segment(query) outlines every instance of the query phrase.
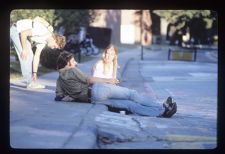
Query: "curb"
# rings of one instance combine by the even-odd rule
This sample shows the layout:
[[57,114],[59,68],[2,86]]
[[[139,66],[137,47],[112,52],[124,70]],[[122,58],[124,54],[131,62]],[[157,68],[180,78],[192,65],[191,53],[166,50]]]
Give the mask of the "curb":
[[[101,104],[92,104],[92,106],[91,106],[83,117],[81,117],[82,119],[79,124],[79,127],[73,130],[73,131],[70,135],[64,142],[61,147],[61,148],[66,149],[98,149],[98,138],[97,127],[95,123],[95,117],[100,113],[108,110],[106,106]],[[119,77],[122,82],[122,80],[123,76],[128,66],[130,61],[134,59],[133,57],[129,58],[126,58],[126,59],[118,72],[119,72]],[[86,73],[85,69],[87,69],[84,66],[84,72]],[[87,65],[91,65],[89,63],[93,63],[91,62],[90,61]],[[85,63],[82,63],[82,65],[85,65]],[[48,76],[46,73],[44,76]],[[51,72],[52,73],[47,73],[49,74],[53,73]],[[81,70],[83,69],[81,68],[80,68]],[[44,78],[42,77],[41,77],[42,79]]]
[[97,135],[98,137],[97,131],[97,127],[94,121],[95,121],[95,119],[96,115],[102,112],[107,110],[107,108],[105,105],[97,104],[92,104],[92,105],[86,114],[87,115],[83,117],[80,123],[80,125],[78,129],[74,131],[74,132],[68,139],[64,144],[62,147],[66,149],[98,149],[97,140]]
[[[97,114],[108,109],[107,108],[105,105],[97,104],[92,104],[91,108],[88,111],[86,115],[86,116],[83,117],[81,122],[80,123],[80,127],[76,130],[74,132],[68,139],[65,143],[64,142],[63,148],[68,149],[98,149],[97,140],[98,140],[97,127],[95,123],[94,122],[96,116],[96,112]],[[121,71],[120,74],[120,80],[122,80],[122,78],[127,67],[130,61],[134,59],[135,58],[129,58],[123,66]]]
[[131,60],[134,60],[133,56],[132,58],[129,58],[126,62],[121,72],[120,79],[122,82],[124,74],[126,69],[127,69],[127,67]]
[[96,133],[97,131],[96,127],[87,127],[83,126],[81,127],[80,127],[78,131],[70,138],[70,142],[69,142],[64,146],[62,147],[65,149],[97,149],[97,137]]

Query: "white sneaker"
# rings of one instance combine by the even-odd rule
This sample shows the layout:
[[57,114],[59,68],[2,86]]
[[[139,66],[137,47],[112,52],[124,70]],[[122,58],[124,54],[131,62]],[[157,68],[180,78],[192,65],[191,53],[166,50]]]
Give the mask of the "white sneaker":
[[31,83],[27,85],[27,89],[44,89],[45,87],[45,85],[40,84],[36,82],[31,82]]

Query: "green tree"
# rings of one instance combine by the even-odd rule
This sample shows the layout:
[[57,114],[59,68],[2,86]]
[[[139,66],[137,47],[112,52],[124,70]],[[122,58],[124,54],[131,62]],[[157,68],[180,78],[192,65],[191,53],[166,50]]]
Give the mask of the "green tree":
[[[67,10],[59,9],[55,9],[57,10],[51,9],[15,9],[17,10],[12,10],[10,16],[10,22],[11,24],[21,19],[32,19],[37,16],[39,16],[43,18],[50,23],[53,27],[56,32],[62,25],[65,29],[65,36],[70,33],[74,33],[78,32],[80,26],[88,27],[87,26],[94,20],[95,16],[95,12],[92,10],[71,10],[65,9]],[[58,56],[61,51],[62,50],[56,50],[50,49],[46,47],[42,52],[41,57],[40,63],[44,66],[48,68],[52,68],[55,69],[56,67],[56,61]]]
[[66,35],[71,33],[75,33],[78,32],[80,26],[81,28],[81,26],[85,27],[89,26],[90,23],[93,22],[94,19],[96,15],[94,11],[92,10],[71,10],[65,9],[67,10],[59,9],[61,10],[56,10],[55,13],[56,18],[54,20],[54,24],[58,29],[61,25],[62,26],[65,28],[65,33]]
[[10,23],[16,22],[17,20],[24,19],[32,19],[37,16],[39,16],[43,18],[51,24],[56,30],[61,26],[62,26],[65,28],[65,32],[68,33],[72,33],[77,32],[77,31],[81,25],[82,26],[86,27],[95,19],[96,15],[94,11],[92,10],[86,10],[62,9],[55,9],[57,10],[51,9],[15,9],[17,10],[12,10],[10,16]]
[[208,22],[206,26],[210,28],[211,24],[212,26],[212,21],[215,20],[215,16],[213,14],[211,10],[154,10],[153,13],[154,13],[161,17],[166,19],[169,23],[173,23],[180,22],[180,26],[181,28],[183,24],[184,26],[184,22],[189,22],[194,18],[200,18]]
[[217,30],[217,14],[215,11],[211,10],[155,10],[152,12],[163,18],[164,18],[172,25],[176,27],[176,32],[181,32],[188,27],[190,29],[191,37],[195,38],[195,41],[196,39],[198,43],[205,43],[208,38],[213,38],[215,34],[216,36]]
[[32,19],[37,16],[43,17],[43,18],[51,24],[53,24],[53,22],[55,18],[55,10],[51,9],[19,9],[15,10],[12,10],[10,16],[10,22],[12,23],[18,21],[16,20],[25,19]]

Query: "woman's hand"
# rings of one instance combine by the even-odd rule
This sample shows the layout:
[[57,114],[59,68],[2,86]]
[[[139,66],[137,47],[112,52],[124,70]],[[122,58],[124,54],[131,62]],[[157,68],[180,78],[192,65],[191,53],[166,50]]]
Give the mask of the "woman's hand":
[[23,49],[20,55],[22,60],[26,60],[28,55],[28,54],[27,50]]
[[32,76],[32,80],[35,81],[37,80],[37,73],[35,72],[33,72]]

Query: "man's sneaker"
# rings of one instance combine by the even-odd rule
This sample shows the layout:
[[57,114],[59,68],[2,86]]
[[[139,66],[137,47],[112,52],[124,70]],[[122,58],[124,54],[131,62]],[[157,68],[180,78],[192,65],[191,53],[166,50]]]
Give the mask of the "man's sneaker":
[[177,111],[177,105],[175,101],[170,108],[169,106],[169,110],[165,113],[164,117],[169,118],[173,116]]
[[171,107],[174,101],[172,97],[170,96],[169,96],[166,101],[166,102],[163,103],[163,107],[166,108],[168,108],[170,105]]
[[43,89],[46,87],[43,85],[35,82],[31,82],[31,83],[27,85],[27,89]]
[[162,113],[158,116],[156,117],[162,117],[169,118],[173,116],[177,111],[177,106],[176,102],[173,102],[173,98],[172,97],[168,97],[165,103],[163,103],[163,107],[165,108],[164,112]]

